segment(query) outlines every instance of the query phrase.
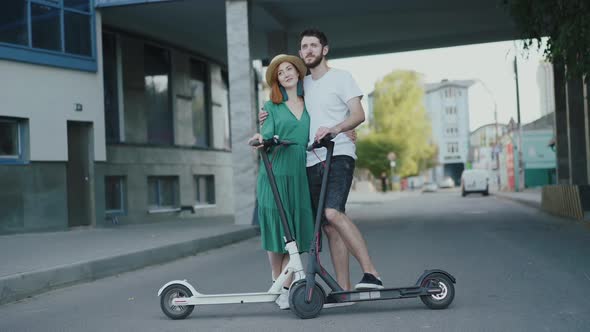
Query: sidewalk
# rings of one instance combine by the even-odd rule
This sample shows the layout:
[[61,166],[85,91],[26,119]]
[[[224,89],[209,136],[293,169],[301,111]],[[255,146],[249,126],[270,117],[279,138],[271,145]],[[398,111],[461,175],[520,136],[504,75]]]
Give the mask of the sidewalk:
[[541,203],[542,197],[542,192],[540,188],[536,189],[527,189],[522,192],[491,191],[491,194],[497,197],[510,200],[532,207],[539,209],[542,209]]
[[169,261],[233,243],[256,236],[256,228],[249,226],[234,225],[232,217],[212,219],[185,219],[178,221],[138,225],[127,225],[105,228],[79,229],[61,232],[0,235],[0,304],[19,300],[46,291],[80,282],[93,280],[137,269],[151,265],[165,263]]

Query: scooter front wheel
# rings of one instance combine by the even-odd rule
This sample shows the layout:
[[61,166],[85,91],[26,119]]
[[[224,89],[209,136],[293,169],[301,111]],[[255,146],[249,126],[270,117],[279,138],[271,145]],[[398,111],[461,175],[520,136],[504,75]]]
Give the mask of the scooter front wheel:
[[421,287],[437,287],[441,289],[441,293],[436,294],[419,296],[424,304],[431,309],[444,309],[448,307],[452,302],[454,298],[455,294],[454,284],[449,277],[444,274],[440,273],[433,273],[427,276],[426,276],[422,283]]
[[175,305],[171,302],[176,298],[187,297],[191,297],[194,295],[192,293],[186,286],[178,284],[174,284],[167,287],[162,293],[160,297],[160,304],[161,308],[165,315],[172,319],[183,319],[187,317],[191,314],[194,309],[194,305],[189,305],[183,306]]
[[325,294],[321,286],[316,283],[314,286],[311,300],[308,304],[306,301],[306,282],[302,281],[292,286],[290,290],[289,300],[290,308],[299,318],[308,319],[318,316],[323,307],[325,298]]

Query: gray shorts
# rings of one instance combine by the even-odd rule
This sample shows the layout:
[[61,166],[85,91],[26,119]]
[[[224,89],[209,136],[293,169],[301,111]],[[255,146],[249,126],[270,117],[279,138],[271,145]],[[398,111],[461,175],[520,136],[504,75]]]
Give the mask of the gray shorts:
[[[345,214],[345,208],[349,192],[351,187],[355,165],[355,159],[349,156],[342,155],[332,157],[331,166],[331,170],[328,179],[328,184],[325,201],[324,209],[329,208],[334,209]],[[307,168],[307,174],[314,215],[315,217],[320,195],[322,178],[324,173],[324,163],[319,163],[315,165]]]

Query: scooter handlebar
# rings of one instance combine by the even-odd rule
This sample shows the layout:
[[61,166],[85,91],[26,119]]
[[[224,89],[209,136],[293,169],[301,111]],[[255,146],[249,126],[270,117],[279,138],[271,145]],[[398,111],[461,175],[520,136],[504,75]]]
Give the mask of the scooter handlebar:
[[328,134],[318,141],[315,141],[307,147],[307,151],[311,151],[315,149],[323,147],[327,147],[328,143],[332,141],[332,140],[336,137],[331,134]]
[[266,148],[273,146],[283,145],[286,146],[290,145],[295,144],[294,142],[287,140],[282,140],[276,135],[272,137],[273,138],[263,140],[261,144],[258,140],[251,140],[248,144],[255,147],[263,145]]

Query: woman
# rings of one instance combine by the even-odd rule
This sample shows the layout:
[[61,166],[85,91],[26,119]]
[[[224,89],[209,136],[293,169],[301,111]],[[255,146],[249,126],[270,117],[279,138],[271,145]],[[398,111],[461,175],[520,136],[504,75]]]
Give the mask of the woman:
[[[296,240],[300,252],[308,251],[313,235],[313,217],[305,165],[306,161],[306,147],[308,142],[310,121],[303,98],[303,81],[307,68],[299,57],[287,55],[277,55],[267,68],[266,81],[271,88],[270,101],[265,102],[264,109],[269,114],[261,128],[261,133],[253,136],[251,140],[269,139],[276,135],[281,139],[296,143],[286,147],[275,147],[270,157],[278,189],[292,235]],[[267,250],[272,272],[272,277],[274,281],[289,261],[289,256],[285,250],[284,233],[278,211],[264,166],[261,164],[257,184],[258,214],[263,249]],[[288,309],[288,289],[291,279],[284,284],[283,294],[276,300],[281,309]]]

